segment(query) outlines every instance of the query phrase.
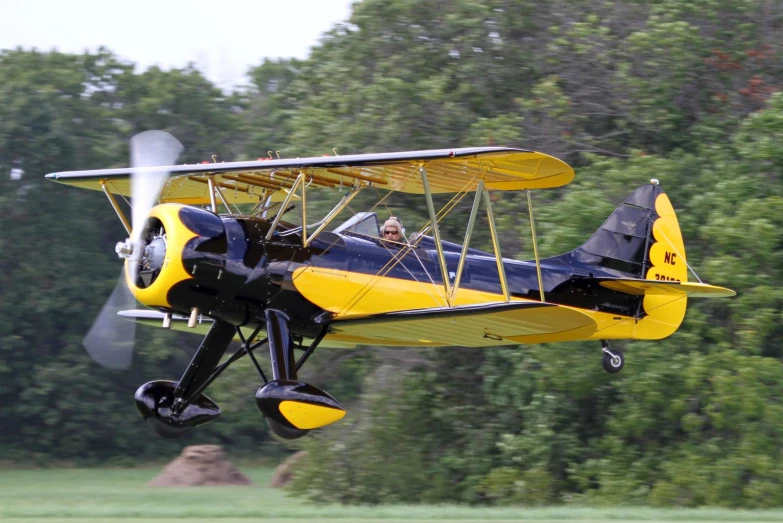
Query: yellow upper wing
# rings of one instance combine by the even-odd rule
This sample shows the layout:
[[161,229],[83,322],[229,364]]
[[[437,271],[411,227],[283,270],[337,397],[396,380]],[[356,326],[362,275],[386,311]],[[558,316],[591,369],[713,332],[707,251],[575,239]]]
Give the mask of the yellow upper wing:
[[[411,193],[424,193],[419,168],[425,167],[432,193],[451,193],[474,190],[478,181],[484,181],[486,189],[507,191],[559,187],[570,183],[575,175],[573,169],[563,161],[542,153],[509,148],[485,147],[339,156],[168,166],[169,178],[161,193],[161,201],[194,204],[210,203],[207,180],[211,176],[229,203],[254,203],[273,192],[289,189],[299,174],[304,173],[308,187],[336,187],[358,185],[374,186],[383,189]],[[130,196],[130,168],[50,173],[47,178],[72,186],[101,191],[104,183],[113,194]]]

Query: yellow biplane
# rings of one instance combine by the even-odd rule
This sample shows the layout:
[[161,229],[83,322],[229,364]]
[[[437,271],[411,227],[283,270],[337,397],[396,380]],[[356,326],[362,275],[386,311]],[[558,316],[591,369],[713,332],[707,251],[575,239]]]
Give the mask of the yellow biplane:
[[[591,238],[571,252],[545,259],[538,257],[529,191],[557,187],[571,183],[575,173],[566,163],[542,153],[510,148],[488,147],[173,166],[182,146],[165,132],[151,131],[135,136],[131,143],[131,168],[52,173],[46,178],[75,187],[104,191],[130,237],[117,245],[117,254],[124,259],[124,281],[135,299],[149,309],[120,311],[123,319],[205,334],[202,343],[179,381],[154,381],[141,386],[134,395],[139,412],[158,435],[171,438],[219,416],[220,409],[203,391],[235,360],[248,354],[263,380],[255,401],[275,434],[292,439],[341,419],[345,412],[340,403],[324,391],[298,380],[296,374],[318,345],[350,347],[355,345],[445,347],[449,346],[479,347],[599,339],[605,370],[617,373],[624,365],[623,353],[609,347],[609,339],[662,339],[674,333],[682,322],[688,298],[734,296],[731,290],[688,280],[689,268],[678,223],[671,202],[655,180],[632,191]],[[416,236],[392,242],[381,235],[376,211],[362,212],[334,227],[335,219],[358,194],[370,188],[386,194],[407,193],[424,197],[430,221]],[[491,191],[526,191],[535,257],[531,262],[503,259],[492,209]],[[117,369],[130,365],[130,352],[116,349],[111,342],[114,328],[97,321],[85,340],[86,349],[100,363]],[[438,224],[460,198],[474,196],[462,243],[442,241]],[[326,189],[341,191],[341,199],[322,220],[308,220],[306,200]],[[483,203],[494,250],[488,253],[470,247],[470,238]],[[253,351],[267,345],[271,362],[271,380],[266,376]],[[132,221],[127,219],[116,197],[131,197]],[[434,194],[454,195],[442,210],[435,211]],[[242,341],[239,349],[223,361],[226,350],[233,339]],[[299,225],[282,220],[294,208],[299,210]]]

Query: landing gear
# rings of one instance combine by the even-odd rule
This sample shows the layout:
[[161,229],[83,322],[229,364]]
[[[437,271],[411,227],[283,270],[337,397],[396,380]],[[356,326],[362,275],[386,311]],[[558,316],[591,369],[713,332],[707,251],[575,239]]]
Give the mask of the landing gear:
[[153,381],[143,385],[136,391],[135,396],[137,408],[148,425],[158,436],[168,439],[175,439],[183,436],[196,426],[207,422],[218,417],[220,413],[219,407],[205,395],[201,394],[179,414],[175,414],[172,407],[177,404],[175,393],[178,383],[171,381]]
[[608,340],[602,340],[602,363],[605,370],[612,374],[620,372],[624,366],[625,361],[623,353],[619,350],[615,349],[610,350]]
[[[344,416],[345,410],[333,397],[316,387],[297,380],[297,372],[309,357],[326,334],[325,329],[319,334],[297,362],[294,353],[294,343],[289,327],[289,317],[281,311],[267,310],[265,324],[260,325],[247,340],[239,328],[222,321],[215,321],[179,382],[155,381],[142,385],[136,392],[135,397],[137,409],[156,434],[165,438],[181,437],[194,427],[212,421],[221,415],[221,409],[202,392],[233,362],[245,355],[250,357],[264,383],[256,392],[256,403],[273,433],[285,439],[295,439],[303,436],[313,429],[333,423]],[[272,367],[272,381],[267,379],[253,352],[257,348],[268,342]],[[236,334],[242,341],[241,347],[221,364],[217,365]],[[269,337],[255,343],[255,338],[265,326]]]
[[341,419],[345,413],[343,407],[330,395],[314,386],[297,380],[297,371],[327,333],[324,329],[313,341],[298,363],[295,361],[293,340],[288,325],[289,318],[281,311],[267,310],[265,314],[273,378],[257,390],[256,397],[257,407],[264,416],[272,432],[283,439],[297,439],[307,434],[309,430],[327,425]]
[[183,436],[191,428],[212,421],[220,416],[222,410],[202,392],[222,371],[227,365],[216,366],[234,336],[235,328],[229,323],[216,321],[204,339],[179,382],[163,381],[155,381],[144,384],[135,393],[136,406],[142,417],[159,437],[174,438]]

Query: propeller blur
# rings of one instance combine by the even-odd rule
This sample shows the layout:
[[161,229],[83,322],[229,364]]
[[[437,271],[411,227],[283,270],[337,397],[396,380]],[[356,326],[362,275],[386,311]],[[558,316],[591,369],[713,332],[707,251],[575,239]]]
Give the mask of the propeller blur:
[[[125,258],[131,281],[135,281],[138,274],[139,263],[144,255],[146,247],[142,239],[145,229],[147,215],[157,200],[169,172],[165,169],[148,169],[152,167],[171,165],[175,162],[183,150],[182,144],[170,134],[163,131],[156,130],[138,133],[130,140],[131,180],[132,228],[130,238],[117,244],[118,257]],[[110,369],[128,369],[131,364],[135,341],[135,324],[119,317],[117,312],[134,308],[136,301],[127,285],[125,275],[121,273],[118,283],[93,323],[83,341],[84,346],[89,355],[99,364]]]

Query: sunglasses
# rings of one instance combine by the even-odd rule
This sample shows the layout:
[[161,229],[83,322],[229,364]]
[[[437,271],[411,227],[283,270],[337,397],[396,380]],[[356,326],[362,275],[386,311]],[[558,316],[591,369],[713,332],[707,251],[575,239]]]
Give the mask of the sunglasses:
[[391,234],[395,235],[399,233],[399,231],[395,229],[394,230],[390,229],[385,229],[384,231],[384,235],[388,235]]

